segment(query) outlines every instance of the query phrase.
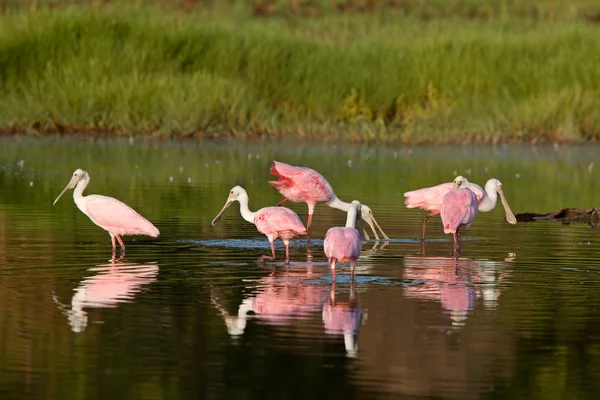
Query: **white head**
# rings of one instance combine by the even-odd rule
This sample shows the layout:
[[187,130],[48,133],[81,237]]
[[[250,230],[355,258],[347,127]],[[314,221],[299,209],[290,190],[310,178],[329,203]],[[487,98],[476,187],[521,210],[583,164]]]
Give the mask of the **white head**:
[[503,191],[503,184],[497,179],[493,178],[486,181],[485,189],[486,193],[495,192],[499,194],[502,204],[505,210],[506,218],[507,222],[511,224],[516,224],[517,222],[516,218],[512,212],[505,198]]
[[[389,238],[382,229],[376,221],[372,212],[371,208],[366,205],[362,204],[359,209],[362,220],[364,221],[369,225],[373,232],[376,240],[379,240],[379,237],[375,227],[377,227],[385,240],[389,240]],[[368,236],[364,230],[366,240],[368,240]]]
[[55,205],[62,195],[69,189],[74,189],[80,181],[89,182],[89,176],[87,172],[81,169],[76,169],[78,170],[75,170],[68,184],[58,196],[53,203],[53,205]]
[[225,205],[211,223],[214,226],[219,222],[224,212],[235,200],[240,202],[248,200],[248,196],[246,190],[240,186],[236,186],[231,189]]
[[453,184],[454,184],[453,187],[456,188],[467,188],[467,186],[469,183],[469,181],[465,178],[462,176],[458,176],[454,179]]

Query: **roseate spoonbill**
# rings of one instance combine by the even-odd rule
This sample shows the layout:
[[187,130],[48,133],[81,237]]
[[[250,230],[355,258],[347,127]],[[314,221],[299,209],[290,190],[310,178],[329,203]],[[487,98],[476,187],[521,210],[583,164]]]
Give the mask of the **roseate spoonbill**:
[[440,214],[444,229],[444,234],[453,233],[454,243],[454,257],[457,258],[460,254],[460,236],[459,231],[460,227],[465,226],[469,227],[471,223],[477,214],[478,210],[478,202],[477,197],[473,191],[466,188],[462,188],[463,180],[455,180],[454,184],[454,188],[449,191],[443,198],[440,208]]
[[324,251],[332,270],[334,277],[335,275],[336,262],[350,262],[351,268],[351,277],[354,278],[354,269],[361,252],[362,244],[359,232],[354,228],[356,219],[361,206],[358,201],[353,201],[351,204],[347,214],[346,227],[332,227],[327,232],[324,241]]
[[146,219],[126,204],[114,198],[101,195],[93,195],[83,196],[83,193],[90,181],[89,173],[81,169],[76,169],[73,174],[71,180],[55,200],[53,206],[68,189],[74,189],[73,198],[76,205],[95,224],[108,232],[111,238],[113,253],[116,249],[115,237],[121,246],[122,251],[126,249],[121,237],[124,235],[147,235],[153,237],[158,237],[160,233],[158,229]]
[[274,206],[262,208],[255,212],[250,211],[248,207],[249,199],[246,190],[239,186],[235,186],[231,191],[224,206],[217,216],[213,219],[212,224],[214,226],[218,223],[226,209],[235,201],[240,202],[240,213],[245,220],[256,225],[257,230],[267,236],[271,246],[272,256],[263,255],[260,260],[274,260],[276,257],[274,246],[274,240],[279,237],[284,242],[286,249],[286,253],[285,264],[289,264],[289,241],[293,238],[307,234],[306,229],[295,212],[287,208]]
[[478,211],[484,212],[488,212],[494,209],[499,195],[506,214],[506,220],[511,224],[516,224],[517,221],[508,204],[504,196],[502,183],[497,179],[493,178],[488,180],[485,185],[485,191],[478,185],[470,182],[462,176],[457,176],[453,182],[443,183],[432,187],[415,190],[404,193],[406,208],[420,208],[431,212],[423,218],[422,233],[422,238],[425,238],[426,225],[428,218],[440,214],[440,208],[443,197],[453,188],[454,182],[458,181],[462,181],[461,187],[470,189],[476,194],[479,204]]
[[[278,177],[279,181],[270,181],[268,182],[286,198],[279,202],[278,207],[288,201],[306,203],[308,207],[308,217],[307,226],[308,238],[310,241],[310,233],[312,222],[312,218],[315,206],[322,203],[348,213],[351,204],[344,202],[337,197],[328,181],[320,174],[315,170],[305,167],[294,166],[273,160],[273,164],[270,169],[270,173]],[[390,239],[383,231],[375,219],[372,210],[367,206],[363,204],[361,208],[361,217],[371,228],[376,239],[379,240],[379,236],[375,228],[377,227],[386,241]]]

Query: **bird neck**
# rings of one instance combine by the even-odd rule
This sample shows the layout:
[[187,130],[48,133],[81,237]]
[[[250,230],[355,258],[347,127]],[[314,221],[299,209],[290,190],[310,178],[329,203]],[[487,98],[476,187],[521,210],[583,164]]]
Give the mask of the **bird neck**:
[[495,187],[494,180],[488,180],[485,186],[484,195],[478,207],[479,211],[486,212],[492,210],[495,206],[497,201],[498,193]]
[[356,219],[357,215],[357,208],[354,206],[350,206],[347,213],[346,227],[355,228]]
[[326,204],[330,207],[338,209],[343,211],[347,213],[350,208],[351,204],[343,201],[338,198],[334,195],[332,199],[325,203]]
[[83,195],[84,190],[85,190],[89,183],[89,178],[84,178],[78,182],[75,188],[73,193],[73,197],[74,201],[79,209],[83,212],[87,214],[85,207],[84,201],[85,197]]
[[249,206],[249,198],[247,197],[243,197],[239,199],[240,207],[240,212],[242,216],[247,222],[254,223],[254,219],[256,215],[256,212],[254,212],[250,211]]

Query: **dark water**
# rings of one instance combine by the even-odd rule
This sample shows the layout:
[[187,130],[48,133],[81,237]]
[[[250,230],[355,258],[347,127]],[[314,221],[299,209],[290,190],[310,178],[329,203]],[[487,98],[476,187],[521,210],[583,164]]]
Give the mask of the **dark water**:
[[[451,237],[443,234],[439,219],[431,218],[424,247],[419,240],[422,211],[404,209],[402,192],[451,180],[459,173],[482,185],[490,176],[500,178],[513,212],[548,212],[559,208],[599,206],[598,147],[445,147],[410,149],[284,145],[234,145],[86,140],[20,140],[11,138],[0,140],[0,398],[68,399],[293,398],[516,398],[533,399],[596,398],[600,390],[600,249],[597,230],[587,225],[546,222],[506,224],[501,208],[479,215],[464,237],[462,259],[453,263]],[[311,247],[303,240],[293,241],[289,268],[278,262],[259,265],[256,258],[269,252],[268,240],[240,217],[237,205],[230,208],[217,228],[210,225],[233,185],[242,184],[249,192],[251,210],[277,203],[282,197],[267,184],[271,159],[313,167],[326,176],[342,200],[358,199],[369,205],[391,241],[365,244],[353,284],[346,264],[339,267],[335,285],[323,254],[322,239],[327,227],[344,224],[345,214],[321,205],[316,208]],[[77,167],[88,170],[92,180],[87,192],[113,196],[129,204],[153,222],[161,230],[160,238],[128,237],[125,257],[111,260],[110,237],[76,208],[68,192],[53,208],[52,203]],[[306,205],[290,204],[306,222]],[[283,245],[277,243],[278,256],[283,256]]]

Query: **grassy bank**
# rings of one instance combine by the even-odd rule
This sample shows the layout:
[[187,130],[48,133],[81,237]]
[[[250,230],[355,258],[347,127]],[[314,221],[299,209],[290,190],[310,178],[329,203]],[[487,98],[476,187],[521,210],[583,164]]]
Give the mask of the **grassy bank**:
[[0,129],[6,132],[105,132],[159,136],[280,136],[338,140],[382,140],[414,143],[536,141],[543,140],[581,142],[600,139],[600,29],[586,13],[586,18],[539,18],[507,14],[502,18],[465,18],[461,15],[430,18],[394,10],[384,13],[328,13],[315,18],[256,18],[247,10],[233,5],[208,12],[121,5],[97,7],[16,9],[0,15]]

